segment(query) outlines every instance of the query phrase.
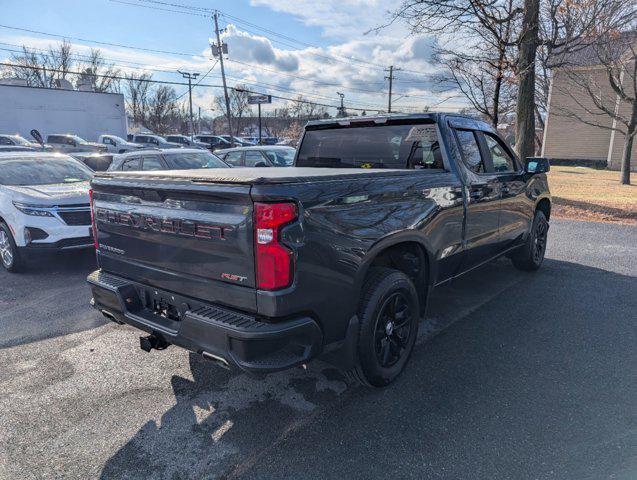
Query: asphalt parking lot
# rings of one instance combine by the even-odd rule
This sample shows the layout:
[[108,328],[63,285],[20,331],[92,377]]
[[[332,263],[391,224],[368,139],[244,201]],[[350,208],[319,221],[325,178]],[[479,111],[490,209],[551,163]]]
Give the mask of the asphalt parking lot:
[[262,478],[621,479],[637,479],[637,227],[565,221],[552,221],[547,258],[541,271],[531,275],[518,272],[503,259],[436,291],[413,358],[404,375],[389,389],[371,390],[348,385],[338,371],[322,362],[261,378],[226,372],[176,347],[148,354],[139,349],[137,332],[105,321],[87,305],[91,297],[83,279],[94,267],[91,252],[37,261],[25,275],[0,274],[0,479],[89,478],[159,478],[163,479]]

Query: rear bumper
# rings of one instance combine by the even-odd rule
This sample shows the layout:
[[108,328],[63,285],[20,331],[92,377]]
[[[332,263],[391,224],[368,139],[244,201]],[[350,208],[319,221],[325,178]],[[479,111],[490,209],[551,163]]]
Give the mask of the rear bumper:
[[[119,323],[125,323],[159,337],[169,344],[173,344],[213,359],[220,360],[230,367],[253,372],[270,372],[286,369],[306,362],[318,355],[322,346],[322,333],[317,323],[309,317],[296,318],[274,323],[260,321],[256,316],[197,301],[190,298],[163,291],[97,270],[87,278],[93,293],[93,306]],[[159,299],[167,301],[174,307],[172,319],[156,313],[152,306]]]

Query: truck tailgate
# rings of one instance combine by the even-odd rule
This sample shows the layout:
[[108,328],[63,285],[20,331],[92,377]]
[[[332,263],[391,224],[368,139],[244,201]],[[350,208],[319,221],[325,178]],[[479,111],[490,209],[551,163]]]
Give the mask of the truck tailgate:
[[252,218],[253,205],[250,195],[250,184],[198,184],[190,180],[147,177],[116,177],[96,177],[93,181],[93,198],[97,231],[99,264],[104,270],[164,290],[255,312],[256,306]]

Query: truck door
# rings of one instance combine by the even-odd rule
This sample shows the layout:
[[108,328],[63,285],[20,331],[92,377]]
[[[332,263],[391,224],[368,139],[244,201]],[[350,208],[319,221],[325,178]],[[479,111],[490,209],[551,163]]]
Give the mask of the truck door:
[[500,185],[501,197],[499,219],[499,250],[503,251],[518,244],[522,243],[525,234],[529,231],[532,220],[533,204],[526,196],[526,183],[523,168],[503,141],[495,134],[488,132],[481,132],[483,147],[489,157],[487,164],[491,165]]
[[471,129],[465,129],[455,128],[455,135],[459,146],[461,161],[460,168],[464,168],[468,195],[465,224],[465,251],[462,269],[464,271],[480,264],[494,257],[498,252],[498,237],[501,188],[497,176],[492,172],[486,159],[484,149],[480,147],[479,132]]

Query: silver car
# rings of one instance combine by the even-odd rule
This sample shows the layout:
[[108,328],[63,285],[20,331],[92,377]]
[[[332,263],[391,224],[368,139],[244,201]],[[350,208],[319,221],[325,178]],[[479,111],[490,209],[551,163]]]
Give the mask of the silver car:
[[65,153],[78,152],[107,152],[107,146],[93,142],[89,142],[76,135],[66,134],[52,134],[47,136],[47,143],[56,151]]

